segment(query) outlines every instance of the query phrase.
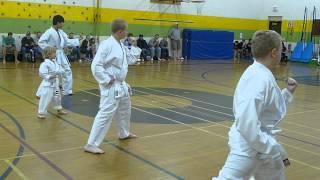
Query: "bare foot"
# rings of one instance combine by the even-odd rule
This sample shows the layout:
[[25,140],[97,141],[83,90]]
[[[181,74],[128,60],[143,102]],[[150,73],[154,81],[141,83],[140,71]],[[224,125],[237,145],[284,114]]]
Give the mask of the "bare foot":
[[95,146],[87,144],[84,148],[84,151],[89,153],[98,154],[104,154],[105,152],[101,149]]
[[38,117],[40,119],[45,119],[47,117],[43,114],[38,114],[37,118]]
[[65,111],[61,109],[62,110],[57,110],[58,114],[61,115],[65,115],[69,113]]
[[136,137],[139,137],[134,134],[130,133],[129,136],[128,136],[124,138],[119,138],[119,140],[124,140],[138,138]]

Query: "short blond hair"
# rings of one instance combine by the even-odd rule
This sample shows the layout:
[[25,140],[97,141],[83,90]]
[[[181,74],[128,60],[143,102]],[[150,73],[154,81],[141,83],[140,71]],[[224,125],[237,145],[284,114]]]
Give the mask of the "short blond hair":
[[126,30],[128,26],[128,23],[123,19],[120,18],[113,20],[111,24],[111,29],[112,33],[115,33],[119,31],[120,30]]
[[254,58],[263,58],[267,56],[274,48],[278,50],[281,48],[281,44],[282,40],[281,36],[276,32],[272,30],[260,30],[255,32],[252,38],[252,54]]
[[56,54],[56,48],[54,47],[49,47],[51,46],[47,47],[43,50],[43,53],[44,59],[49,59],[51,54]]

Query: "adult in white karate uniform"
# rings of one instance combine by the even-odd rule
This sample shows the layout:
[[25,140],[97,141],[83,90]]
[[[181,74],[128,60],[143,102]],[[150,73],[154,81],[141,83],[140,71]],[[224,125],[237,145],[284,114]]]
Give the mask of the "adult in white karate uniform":
[[253,35],[252,46],[253,55],[255,59],[254,63],[248,67],[241,77],[237,85],[234,96],[233,109],[235,121],[229,132],[229,142],[230,152],[223,168],[220,170],[219,177],[212,179],[225,180],[248,180],[252,175],[257,180],[285,180],[284,167],[290,165],[287,154],[282,146],[276,141],[276,134],[280,132],[278,125],[283,119],[286,113],[288,103],[293,100],[293,93],[298,85],[292,77],[288,79],[286,88],[282,90],[278,87],[276,80],[271,71],[280,62],[282,46],[281,41],[281,36],[274,31],[258,31]]
[[128,64],[134,64],[140,56],[141,49],[133,46],[130,50],[119,41],[126,37],[128,25],[127,22],[121,19],[117,19],[112,22],[111,26],[112,36],[100,43],[98,50],[93,60],[91,67],[93,75],[99,85],[101,97],[99,111],[96,116],[93,124],[87,144],[84,148],[86,152],[101,154],[105,152],[99,148],[105,137],[111,124],[113,117],[117,122],[119,133],[119,140],[127,139],[137,137],[129,131],[130,126],[131,108],[130,92],[131,92],[130,86],[125,81],[128,70]]
[[[56,55],[56,60],[60,67],[64,72],[62,75],[62,87],[64,95],[71,95],[73,94],[72,87],[73,82],[72,77],[72,73],[70,64],[68,59],[64,52],[63,48],[67,46],[79,46],[79,39],[68,39],[67,35],[62,29],[64,25],[64,19],[61,15],[57,15],[53,17],[53,26],[47,30],[46,31],[40,38],[38,42],[39,47],[43,49],[44,49],[49,46],[51,47],[55,47],[57,48]],[[41,90],[40,86],[35,96],[38,96]]]
[[66,112],[62,110],[61,101],[61,96],[59,86],[59,81],[58,77],[61,73],[59,66],[55,60],[56,56],[56,48],[52,47],[48,47],[43,50],[45,60],[41,64],[39,70],[39,74],[42,79],[43,79],[39,87],[42,89],[39,94],[40,98],[38,112],[38,118],[44,119],[46,116],[48,106],[51,102],[54,109],[57,110],[58,114],[66,114]]

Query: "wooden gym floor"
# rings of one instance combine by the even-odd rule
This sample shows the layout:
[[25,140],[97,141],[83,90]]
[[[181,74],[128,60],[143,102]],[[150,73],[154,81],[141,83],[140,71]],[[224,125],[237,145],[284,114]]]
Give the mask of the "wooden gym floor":
[[[38,70],[39,64],[23,63],[16,65],[12,63],[0,64],[0,179],[37,179],[41,180],[60,179],[108,179],[115,180],[183,179],[206,180],[217,174],[219,170],[223,165],[228,152],[227,137],[228,130],[232,123],[232,99],[234,88],[242,73],[249,64],[246,60],[236,64],[231,61],[189,61],[181,63],[155,62],[146,62],[139,65],[130,66],[127,80],[135,90],[132,99],[132,117],[131,130],[140,137],[133,140],[120,142],[117,138],[117,131],[113,123],[102,147],[107,152],[103,155],[94,155],[83,152],[83,147],[86,143],[93,119],[97,111],[99,99],[99,94],[96,83],[91,74],[89,63],[73,63],[74,87],[75,96],[63,97],[63,106],[68,110],[69,114],[65,116],[59,116],[51,109],[47,119],[41,120],[37,119],[37,107],[38,101],[35,97],[35,92],[39,84]],[[288,151],[292,166],[285,171],[288,180],[311,180],[320,179],[320,84],[319,69],[304,64],[290,63],[286,65],[280,65],[274,72],[280,86],[284,87],[283,81],[286,77],[291,76],[297,79],[299,83],[295,101],[290,107],[287,115],[281,126],[284,131],[277,137]]]

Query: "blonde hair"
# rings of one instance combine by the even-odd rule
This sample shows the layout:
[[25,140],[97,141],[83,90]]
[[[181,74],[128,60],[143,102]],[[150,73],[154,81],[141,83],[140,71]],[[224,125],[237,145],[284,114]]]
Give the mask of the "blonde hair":
[[254,58],[263,58],[267,56],[274,48],[278,50],[281,48],[281,44],[282,40],[281,36],[276,32],[272,30],[260,30],[255,32],[252,38],[252,53]]
[[54,47],[46,47],[43,51],[43,55],[44,59],[49,59],[50,57],[50,55],[55,54],[56,54],[56,48]]
[[111,24],[111,29],[112,33],[115,33],[119,31],[120,30],[124,30],[128,27],[128,23],[123,19],[120,18],[113,20]]

